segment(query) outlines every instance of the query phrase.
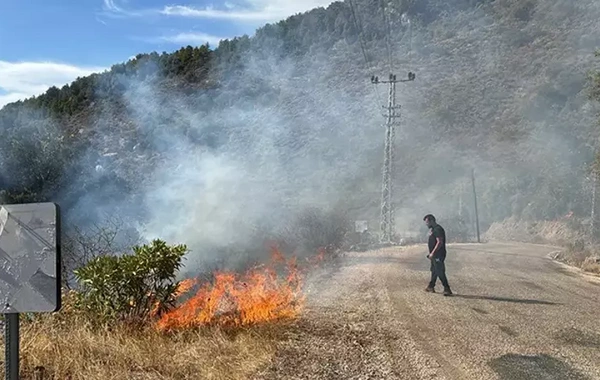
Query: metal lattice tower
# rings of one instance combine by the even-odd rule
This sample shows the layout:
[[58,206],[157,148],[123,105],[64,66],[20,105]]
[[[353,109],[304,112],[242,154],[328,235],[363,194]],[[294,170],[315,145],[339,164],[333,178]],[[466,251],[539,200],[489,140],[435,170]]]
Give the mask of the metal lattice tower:
[[393,190],[393,171],[394,153],[395,131],[399,119],[401,115],[397,111],[402,107],[396,104],[396,83],[401,82],[414,81],[415,77],[415,73],[409,72],[408,79],[398,80],[394,74],[389,74],[389,80],[385,81],[380,81],[378,77],[374,76],[371,78],[372,84],[388,83],[389,87],[388,106],[382,106],[388,112],[384,115],[386,119],[384,155],[382,174],[381,222],[380,226],[381,232],[381,243],[392,243],[395,228],[394,217]]

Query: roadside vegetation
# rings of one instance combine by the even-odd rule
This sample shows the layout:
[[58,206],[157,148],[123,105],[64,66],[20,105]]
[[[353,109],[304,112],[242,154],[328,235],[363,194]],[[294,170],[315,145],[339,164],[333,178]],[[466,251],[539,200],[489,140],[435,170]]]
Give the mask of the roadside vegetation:
[[[477,165],[481,228],[490,236],[570,246],[563,260],[597,273],[600,261],[594,258],[600,250],[590,232],[591,178],[600,172],[599,127],[589,110],[600,101],[600,71],[594,69],[591,47],[600,35],[593,0],[558,0],[549,5],[541,1],[389,1],[386,11],[391,25],[381,22],[381,4],[372,0],[343,1],[261,27],[253,37],[244,36],[221,41],[218,47],[188,46],[173,52],[141,54],[104,72],[78,79],[62,88],[52,87],[45,94],[4,106],[0,111],[0,203],[58,202],[65,211],[64,309],[53,315],[22,315],[22,378],[33,378],[36,370],[53,379],[245,379],[269,363],[287,322],[302,315],[306,274],[318,264],[333,260],[343,246],[353,220],[366,219],[376,225],[379,208],[383,135],[381,133],[381,103],[368,80],[373,70],[385,72],[390,32],[395,43],[391,54],[409,70],[406,61],[418,68],[417,86],[402,100],[410,111],[410,128],[404,128],[394,166],[400,179],[394,186],[398,207],[414,207],[419,213],[414,219],[420,222],[422,208],[438,208],[448,222],[444,224],[452,240],[469,241],[473,236],[473,215],[468,206],[470,166]],[[269,221],[258,242],[232,264],[221,265],[219,260],[230,259],[227,250],[209,255],[218,263],[202,263],[202,269],[185,267],[189,247],[159,240],[143,242],[133,229],[147,221],[156,203],[173,193],[192,194],[189,199],[176,198],[183,212],[206,184],[195,177],[215,168],[222,171],[217,158],[233,157],[239,171],[224,175],[228,180],[250,167],[248,182],[218,182],[211,194],[235,227],[242,217],[235,212],[262,208],[257,214]],[[174,180],[155,180],[156,168],[172,174],[194,157],[210,154],[210,165]],[[118,234],[107,229],[98,209],[123,218]],[[263,204],[254,205],[255,199],[231,203],[248,193],[269,199]],[[413,208],[397,213],[398,220],[417,213]],[[226,189],[234,192],[225,201],[217,196]],[[195,224],[189,236],[206,233]],[[160,220],[178,227],[178,218]],[[155,195],[152,202],[144,202],[148,193]],[[269,146],[272,155],[261,156]]]
[[[278,242],[273,241],[267,249],[271,259],[251,265],[239,272],[222,269],[209,273],[195,273],[194,277],[181,277],[188,249],[185,245],[170,245],[161,240],[135,246],[127,252],[117,254],[109,251],[95,255],[73,272],[75,281],[64,288],[62,310],[52,314],[22,314],[21,319],[21,378],[28,379],[132,379],[248,379],[251,374],[268,365],[276,350],[277,343],[284,339],[287,325],[302,315],[306,300],[304,289],[306,279],[313,271],[335,262],[348,223],[341,217],[333,225],[330,218],[322,220],[317,212],[303,215],[294,225],[296,234],[287,236],[287,249],[294,247],[293,255],[284,254]],[[312,255],[305,253],[314,247]]]

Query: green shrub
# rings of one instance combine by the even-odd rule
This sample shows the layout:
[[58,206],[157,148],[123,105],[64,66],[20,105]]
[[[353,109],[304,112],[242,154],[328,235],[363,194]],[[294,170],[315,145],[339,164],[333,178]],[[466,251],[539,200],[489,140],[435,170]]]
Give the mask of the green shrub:
[[168,246],[164,241],[154,240],[151,244],[133,247],[133,254],[119,256],[103,256],[95,258],[79,269],[74,273],[81,288],[78,292],[77,308],[84,312],[96,322],[103,323],[108,323],[125,320],[132,321],[145,321],[155,313],[160,314],[174,305],[175,299],[174,294],[179,284],[175,279],[177,272],[182,265],[182,260],[188,249],[185,245]]

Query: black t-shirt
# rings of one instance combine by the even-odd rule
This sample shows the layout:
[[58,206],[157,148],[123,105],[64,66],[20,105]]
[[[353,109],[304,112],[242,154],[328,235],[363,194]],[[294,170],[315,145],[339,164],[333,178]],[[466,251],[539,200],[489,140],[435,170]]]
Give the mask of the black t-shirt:
[[436,239],[439,237],[442,241],[441,245],[436,252],[435,257],[442,258],[440,259],[445,259],[446,255],[446,239],[445,230],[439,224],[434,227],[430,228],[428,243],[429,252],[431,253],[435,247],[437,242]]

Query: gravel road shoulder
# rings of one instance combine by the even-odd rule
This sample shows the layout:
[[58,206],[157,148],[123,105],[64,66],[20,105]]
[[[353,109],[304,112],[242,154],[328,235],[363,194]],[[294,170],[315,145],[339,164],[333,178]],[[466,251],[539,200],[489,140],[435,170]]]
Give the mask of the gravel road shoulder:
[[289,328],[269,366],[256,375],[255,379],[488,379],[510,380],[516,379],[600,379],[600,332],[595,322],[600,288],[575,275],[566,273],[546,256],[550,248],[519,245],[490,244],[483,246],[459,246],[451,248],[454,256],[447,264],[449,277],[457,295],[453,297],[425,293],[423,289],[429,276],[428,267],[421,248],[392,248],[369,252],[349,254],[341,267],[325,276],[310,282],[308,311]]

